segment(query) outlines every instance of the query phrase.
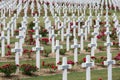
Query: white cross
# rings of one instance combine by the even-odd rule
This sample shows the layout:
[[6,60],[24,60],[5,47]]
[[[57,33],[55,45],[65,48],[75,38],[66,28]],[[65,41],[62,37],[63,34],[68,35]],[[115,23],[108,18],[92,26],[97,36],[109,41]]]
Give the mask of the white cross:
[[70,36],[72,36],[71,32],[70,34],[70,30],[71,29],[67,28],[65,36],[66,36],[66,50],[69,51],[70,47]]
[[7,45],[10,45],[10,34],[11,28],[10,27],[10,23],[11,22],[7,23],[7,28],[4,29],[7,30]]
[[1,41],[1,57],[4,57],[5,55],[5,40],[6,38],[4,34],[4,30],[3,32],[2,30],[0,39]]
[[56,40],[56,46],[54,48],[56,52],[56,66],[60,60],[60,55],[59,55],[61,47],[62,48],[64,48],[60,45],[59,44],[59,40]]
[[110,36],[108,34],[106,39],[107,41],[107,42],[103,44],[107,47],[107,52],[109,55],[111,48],[110,50],[110,46],[114,45],[112,44],[114,43],[110,42]]
[[104,61],[104,65],[109,66],[107,67],[108,71],[108,80],[112,80],[112,65],[115,64],[115,60],[112,60],[112,55],[113,54],[109,53],[107,55],[107,61]]
[[51,38],[52,42],[52,48],[51,46],[52,52],[53,54],[54,52],[55,40],[56,34],[54,34],[54,30],[52,30]]
[[62,65],[58,66],[58,70],[63,70],[63,75],[62,73],[63,77],[62,75],[62,80],[67,80],[67,69],[71,69],[72,67],[72,65],[67,64],[67,57],[63,57]]
[[85,40],[87,40],[87,27],[88,27],[86,23],[86,21],[84,26],[83,24],[83,28],[85,29]]
[[61,40],[63,43],[64,39],[64,27],[65,27],[62,21],[60,28],[59,26],[59,29],[61,29]]
[[[119,27],[117,32],[119,43],[120,43],[120,27]],[[118,45],[120,46],[120,44]]]
[[73,27],[72,25],[73,31],[73,35],[75,39],[76,37],[76,31],[77,27],[75,22],[73,22]]
[[83,29],[80,29],[79,34],[78,32],[78,36],[80,36],[80,40],[81,48],[80,46],[82,52],[84,48],[84,34]]
[[36,67],[40,69],[40,51],[44,49],[44,48],[40,46],[39,38],[42,37],[38,35],[40,34],[35,34],[37,35],[33,35],[33,38],[37,39],[36,40],[36,47],[33,47],[32,50],[35,51],[36,51]]
[[91,43],[87,45],[89,46],[87,47],[91,47],[91,56],[94,56],[95,52],[95,48],[96,44],[95,43],[94,38],[91,38]]
[[80,44],[77,43],[77,39],[74,39],[74,43],[75,44],[71,45],[71,48],[75,49],[74,50],[74,61],[75,63],[78,62],[78,48],[80,48]]
[[86,62],[84,63],[82,63],[82,67],[85,68],[86,68],[86,80],[91,80],[91,69],[90,68],[94,66],[94,62],[90,62],[90,55],[87,55],[86,58]]
[[18,39],[19,39],[19,45],[21,50],[20,55],[21,56],[22,56],[23,48],[22,46],[24,42],[24,36],[23,31],[20,27],[19,31],[19,35],[15,37]]
[[19,54],[21,51],[20,46],[19,48],[19,43],[17,42],[15,42],[15,48],[11,50],[11,52],[15,52],[15,64],[18,65],[19,65]]

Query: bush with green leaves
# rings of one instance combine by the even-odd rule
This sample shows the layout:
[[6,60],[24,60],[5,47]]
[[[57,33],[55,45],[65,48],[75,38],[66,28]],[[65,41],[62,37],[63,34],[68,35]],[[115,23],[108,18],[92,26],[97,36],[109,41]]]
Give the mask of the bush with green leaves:
[[27,75],[32,75],[32,73],[37,71],[39,69],[35,66],[30,64],[23,64],[20,66],[20,70],[23,71],[21,72]]
[[51,52],[51,47],[46,47],[44,51],[43,56],[48,57]]
[[17,66],[14,64],[6,64],[0,67],[0,72],[4,73],[6,77],[9,77],[11,74],[16,72]]
[[35,25],[33,22],[30,22],[28,25],[28,29],[31,29],[32,30]]
[[61,49],[60,51],[60,55],[65,55],[66,51],[66,49]]

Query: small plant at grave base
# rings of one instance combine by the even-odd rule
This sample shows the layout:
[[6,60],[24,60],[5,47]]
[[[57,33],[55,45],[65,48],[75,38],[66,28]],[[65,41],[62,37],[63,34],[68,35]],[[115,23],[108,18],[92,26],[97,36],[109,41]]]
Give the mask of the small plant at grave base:
[[43,37],[47,37],[48,31],[45,29],[41,27],[40,32],[39,32],[42,36]]
[[67,64],[71,64],[73,67],[75,63],[73,62],[75,61],[69,60],[68,59]]
[[17,23],[17,28],[21,27],[21,23]]
[[97,48],[101,51],[105,51],[105,47],[103,46],[98,46]]
[[95,63],[97,63],[97,65],[104,66],[104,60],[105,62],[107,58],[103,56],[99,57],[98,56],[95,60]]
[[116,64],[120,64],[120,53],[118,53],[114,58],[115,61],[116,59]]
[[28,30],[28,34],[25,39],[26,44],[31,45],[35,45],[35,39],[34,41],[32,34],[33,36],[34,30]]
[[90,52],[91,48],[86,46],[85,47],[86,52]]
[[50,73],[52,73],[56,71],[57,70],[57,66],[53,63],[45,63],[43,60],[42,65],[42,67],[48,69],[49,69]]
[[113,27],[112,32],[110,35],[111,39],[114,40],[117,38],[116,32],[116,28],[114,28]]
[[60,51],[60,55],[65,55],[66,49],[61,49]]
[[119,42],[113,42],[113,47],[117,48],[118,50],[119,48]]
[[6,56],[10,56],[11,55],[11,51],[7,51]]
[[27,53],[29,59],[30,58],[31,58],[33,53],[35,52],[31,50]]
[[45,48],[43,55],[43,56],[48,57],[51,52],[51,47],[46,47],[48,48]]
[[0,72],[4,73],[6,77],[12,76],[11,75],[11,74],[16,72],[17,66],[13,64],[6,64],[0,67]]
[[14,30],[15,35],[18,35],[19,34],[19,30]]
[[23,64],[20,66],[20,70],[21,70],[23,74],[30,75],[32,75],[32,73],[37,71],[39,69],[35,66],[30,64]]
[[11,48],[11,46],[10,45],[6,45],[6,47],[9,51]]
[[28,25],[28,29],[34,29],[32,28],[36,25],[31,21]]

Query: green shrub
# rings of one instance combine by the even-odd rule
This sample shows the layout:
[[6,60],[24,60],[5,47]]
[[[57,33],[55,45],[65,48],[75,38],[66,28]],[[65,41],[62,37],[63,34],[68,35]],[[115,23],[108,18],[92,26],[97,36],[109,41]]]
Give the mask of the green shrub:
[[61,49],[60,51],[60,55],[65,55],[66,51],[66,49]]
[[0,72],[4,73],[5,75],[5,76],[9,77],[11,74],[16,72],[17,66],[13,64],[6,64],[0,67]]
[[20,68],[20,69],[23,73],[27,75],[31,75],[32,73],[37,71],[38,69],[36,66],[28,64],[22,64]]
[[34,29],[32,28],[36,25],[32,22],[31,21],[28,25],[28,29]]
[[45,48],[43,55],[43,56],[48,57],[51,52],[51,47],[46,47],[48,48]]

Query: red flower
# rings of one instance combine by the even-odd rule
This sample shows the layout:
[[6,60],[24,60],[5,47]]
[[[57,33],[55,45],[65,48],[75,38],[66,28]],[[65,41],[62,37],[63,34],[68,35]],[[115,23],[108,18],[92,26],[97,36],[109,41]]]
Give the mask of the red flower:
[[76,25],[78,25],[78,22],[76,22]]
[[48,7],[50,3],[48,2],[46,2],[46,4]]
[[70,26],[73,26],[73,22],[70,22]]
[[101,35],[98,35],[97,38],[100,39],[101,37]]
[[61,65],[62,62],[60,61],[56,64]]
[[101,62],[102,65],[104,65],[104,62]]
[[19,64],[16,64],[17,67],[19,67]]
[[24,49],[23,51],[23,55],[24,53],[28,53],[30,51],[26,49]]
[[67,63],[68,64],[74,65],[74,62],[72,60],[68,60]]
[[42,65],[43,66],[45,66],[45,62],[43,60]]
[[117,60],[120,60],[120,56],[117,56],[113,59]]
[[49,41],[49,39],[47,38],[42,38],[41,40],[46,43],[50,42]]
[[9,49],[11,49],[11,46],[9,45],[5,46]]
[[96,59],[96,57],[95,56],[91,56],[91,59]]
[[6,54],[6,56],[10,56],[11,55],[11,51],[8,51]]
[[83,62],[86,62],[86,58],[83,58]]

